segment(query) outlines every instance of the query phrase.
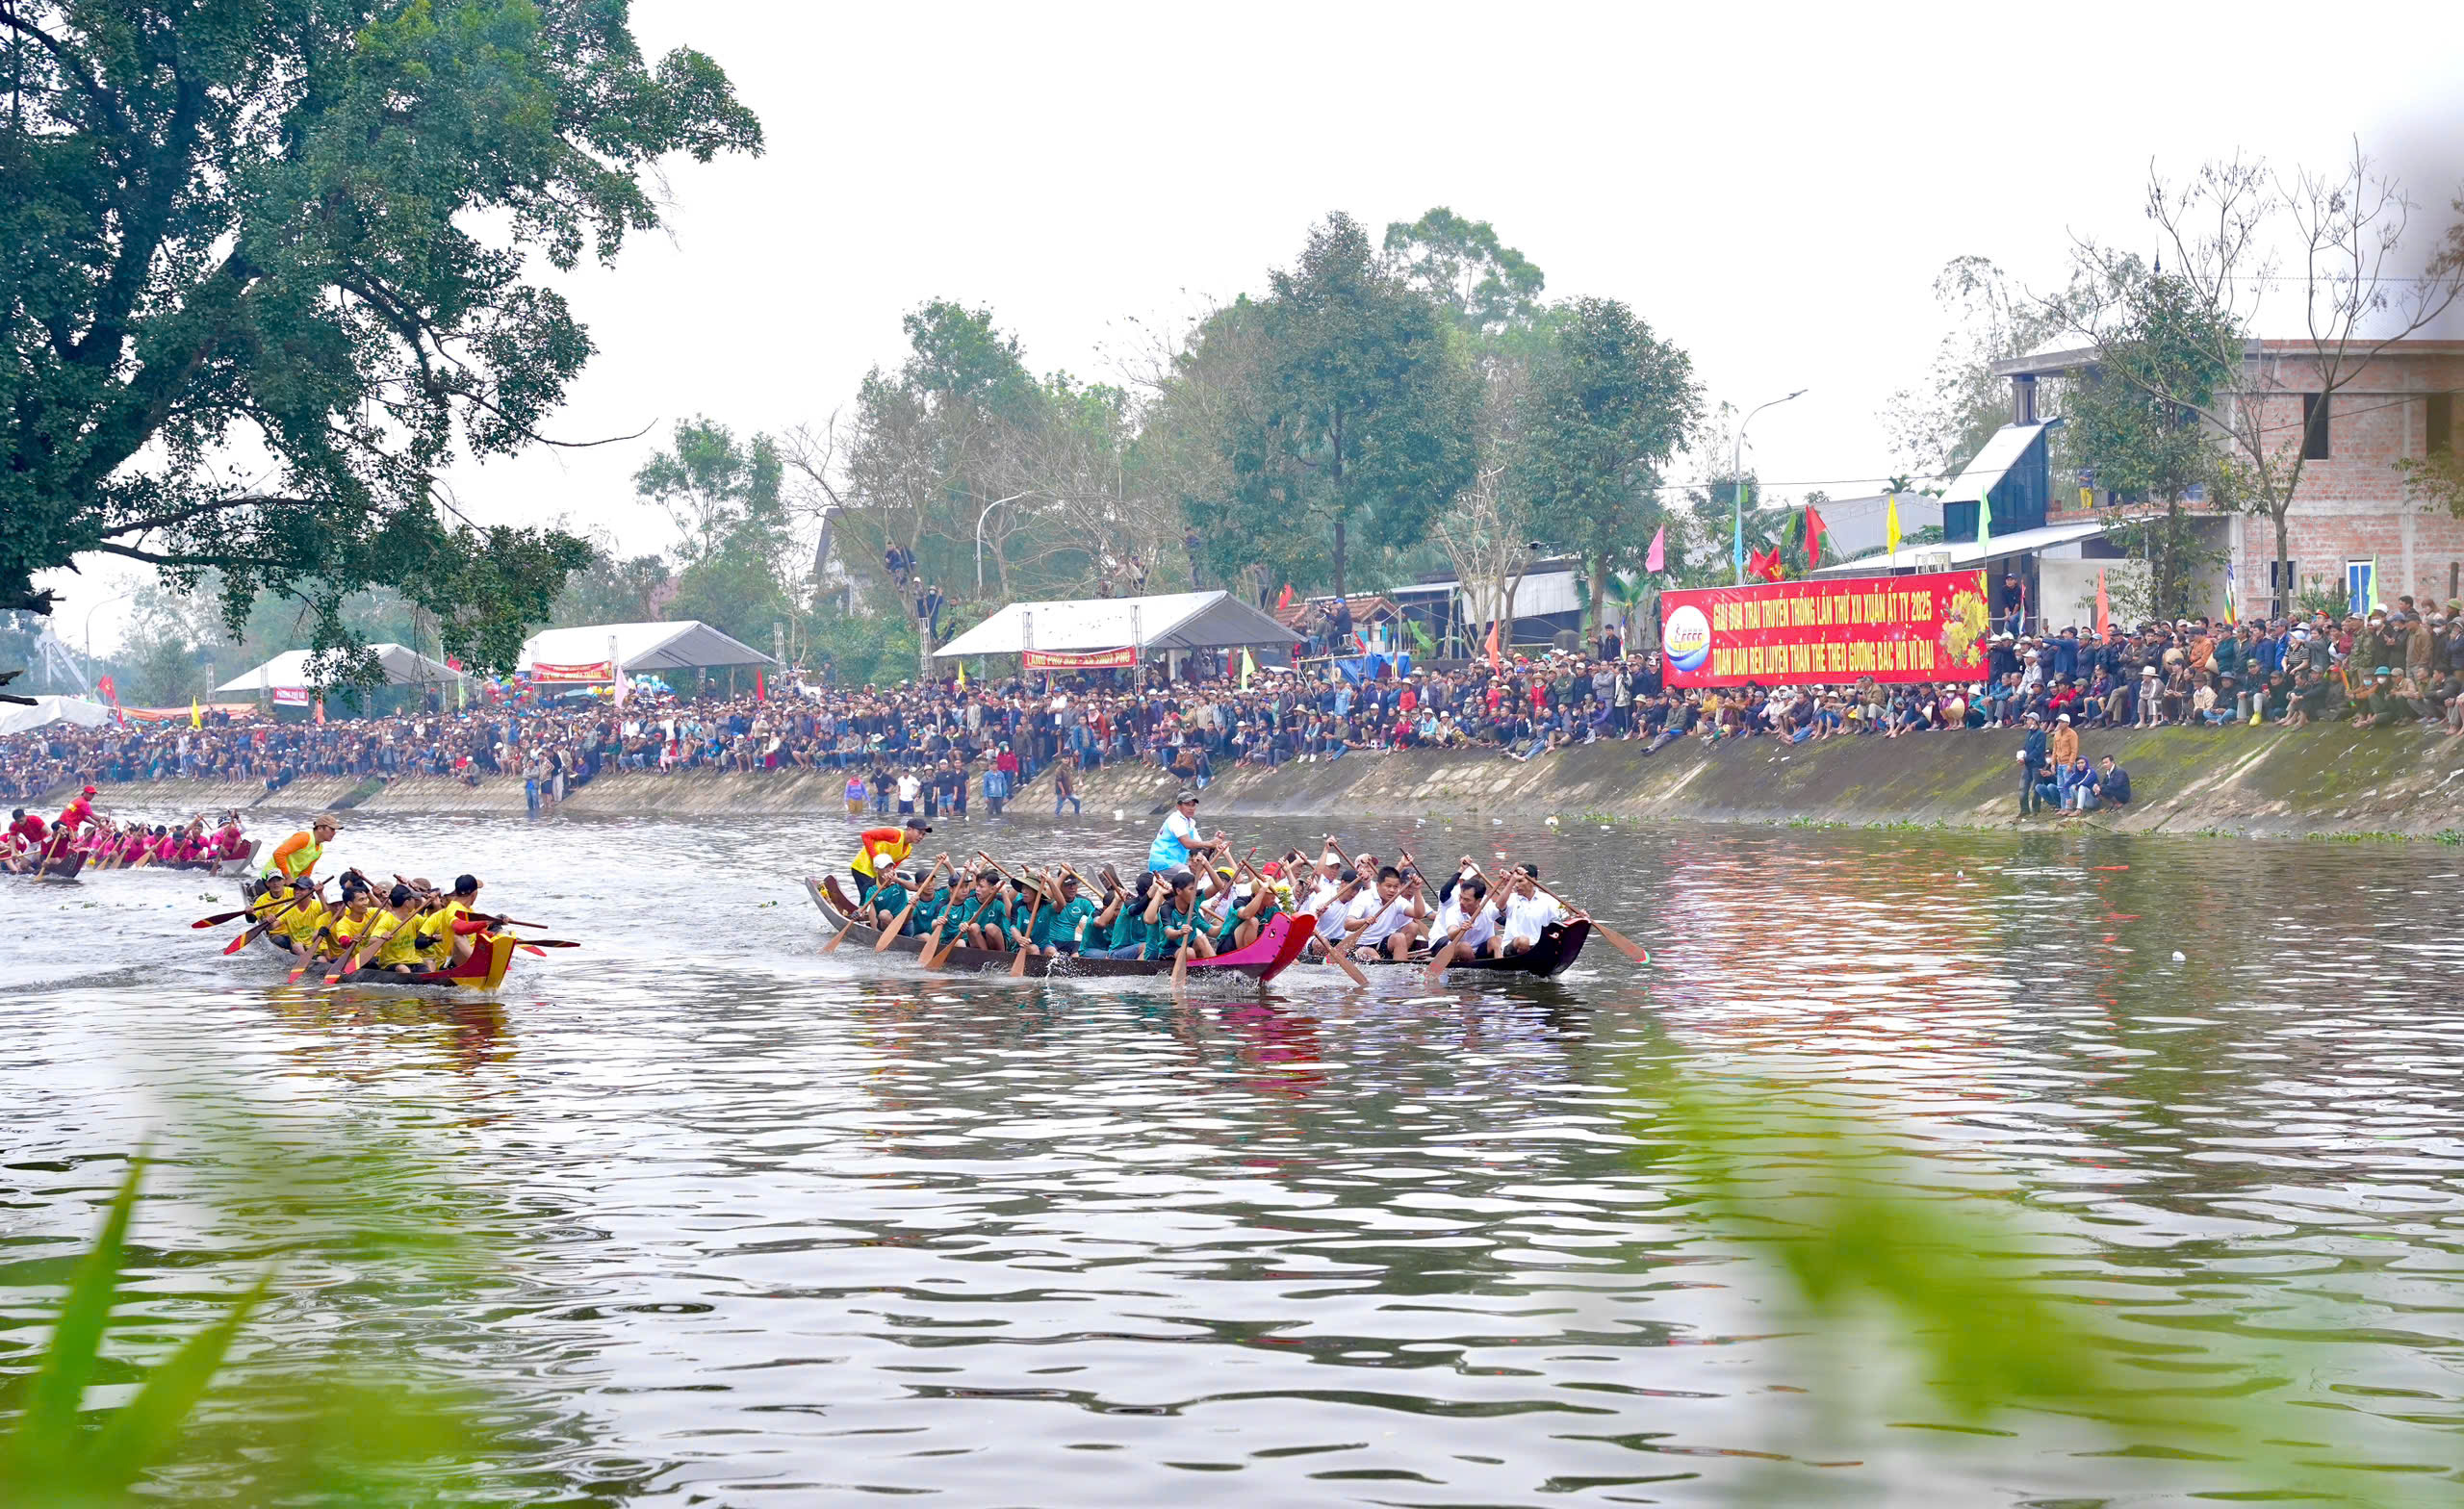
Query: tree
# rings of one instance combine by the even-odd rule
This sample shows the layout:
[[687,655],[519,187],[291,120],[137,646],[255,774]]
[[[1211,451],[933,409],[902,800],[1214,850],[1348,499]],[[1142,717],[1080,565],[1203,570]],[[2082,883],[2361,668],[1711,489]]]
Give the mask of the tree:
[[659,224],[650,178],[662,156],[759,150],[760,129],[710,59],[682,48],[649,66],[629,32],[626,0],[0,0],[0,64],[13,91],[0,144],[7,163],[0,224],[11,353],[0,386],[10,463],[0,473],[0,607],[48,610],[33,575],[96,551],[145,561],[180,586],[218,570],[233,619],[269,588],[308,602],[319,647],[353,646],[339,604],[357,588],[388,582],[439,619],[447,647],[483,665],[506,668],[586,548],[562,531],[476,526],[457,515],[434,479],[455,453],[502,454],[535,443],[593,346],[557,294],[523,278],[531,258],[570,270],[586,252],[612,262],[626,236]]
[[2146,601],[2138,601],[2125,587],[2123,603],[2127,616],[2171,618],[2186,612],[2210,557],[2184,501],[2199,490],[2219,508],[2228,508],[2241,497],[2235,470],[2220,448],[2221,436],[2201,422],[2236,371],[2227,354],[2236,348],[2229,330],[2187,278],[2148,270],[2130,258],[2116,258],[2099,274],[2116,281],[2092,291],[2100,310],[2096,364],[2070,380],[2063,399],[2072,453],[2093,469],[2099,485],[2161,509],[2161,513],[2114,526],[2115,542],[2147,566]]
[[1522,427],[1528,410],[1528,366],[1520,360],[1491,363],[1483,377],[1483,396],[1477,438],[1478,465],[1472,482],[1429,518],[1428,531],[1452,564],[1467,614],[1465,632],[1476,654],[1485,637],[1485,625],[1496,624],[1501,648],[1512,647],[1519,589],[1535,560],[1532,510],[1514,464],[1523,445]]
[[[2288,177],[2252,159],[2210,163],[2181,185],[2151,173],[2145,207],[2209,348],[2196,371],[2219,366],[2239,375],[2209,393],[2150,389],[2149,396],[2180,405],[2226,438],[2248,506],[2272,520],[2274,538],[2274,614],[2284,613],[2291,599],[2289,521],[2316,439],[2324,442],[2338,395],[2354,386],[2392,346],[2440,322],[2464,294],[2464,220],[2450,222],[2419,276],[2408,273],[2414,204],[2396,178],[2379,170],[2355,143],[2349,159],[2330,173],[2300,169]],[[2135,257],[2084,240],[2073,249],[2083,290],[2064,306],[2070,324],[2095,341],[2102,360],[2111,318],[2125,310]],[[2273,290],[2281,285],[2298,298],[2302,340],[2272,351],[2254,344]],[[2278,242],[2291,245],[2294,267],[2283,272],[2274,249]]]
[[1195,523],[1219,560],[1259,549],[1281,558],[1277,538],[1323,532],[1332,590],[1346,592],[1355,527],[1367,526],[1373,548],[1414,528],[1423,513],[1474,480],[1472,430],[1479,396],[1467,360],[1432,303],[1379,265],[1358,222],[1338,212],[1313,229],[1295,267],[1273,271],[1263,316],[1255,397],[1223,437],[1234,478],[1233,508]]
[[1919,477],[1949,481],[2010,418],[2009,384],[1992,371],[1994,363],[2034,352],[2065,325],[2061,313],[2012,289],[2004,270],[1984,256],[1962,255],[1943,265],[1932,287],[1937,303],[1951,316],[1951,325],[1938,342],[1925,389],[1894,392],[1882,417],[1893,452]]
[[593,552],[582,568],[569,575],[549,621],[558,627],[656,621],[674,594],[673,576],[665,558],[653,552],[621,559],[614,552],[613,539],[603,536],[593,541]]
[[1490,222],[1467,220],[1442,206],[1430,209],[1417,222],[1392,222],[1386,228],[1383,244],[1389,263],[1404,280],[1445,310],[1459,326],[1473,334],[1493,334],[1532,320],[1538,313],[1546,276],[1515,248],[1503,246]]
[[[978,528],[996,502],[1020,489],[994,490],[1016,475],[1004,468],[1013,453],[1004,433],[1037,422],[1042,393],[1025,368],[1016,339],[996,328],[990,311],[936,299],[904,318],[911,353],[896,371],[873,368],[860,388],[855,413],[821,437],[805,430],[791,438],[786,459],[832,510],[831,521],[859,545],[847,557],[863,559],[882,600],[911,612],[884,557],[895,546],[913,564],[917,585],[973,582],[971,552]],[[917,636],[918,675],[929,676],[934,646],[929,632]]]
[[1594,633],[1606,600],[1605,581],[1613,565],[1640,554],[1663,516],[1657,499],[1657,474],[1700,416],[1701,398],[1687,353],[1659,339],[1619,300],[1585,297],[1567,306],[1533,371],[1514,471],[1528,499],[1539,536],[1580,553],[1586,566]]
[[676,424],[672,448],[654,453],[634,474],[635,492],[667,512],[680,532],[679,558],[687,569],[716,555],[739,535],[750,531],[774,544],[787,529],[781,493],[783,466],[779,448],[769,436],[758,433],[740,445],[731,430],[704,417]]

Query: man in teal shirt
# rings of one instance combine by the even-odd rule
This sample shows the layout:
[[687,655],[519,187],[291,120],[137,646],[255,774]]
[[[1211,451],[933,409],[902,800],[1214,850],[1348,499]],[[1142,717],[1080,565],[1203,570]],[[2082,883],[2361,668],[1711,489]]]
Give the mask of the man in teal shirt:
[[1043,878],[1048,897],[1057,895],[1058,901],[1048,900],[1037,919],[1034,941],[1039,950],[1048,953],[1076,954],[1081,948],[1081,925],[1097,915],[1097,909],[1090,900],[1083,896],[1076,876],[1064,874],[1056,885],[1049,876]]

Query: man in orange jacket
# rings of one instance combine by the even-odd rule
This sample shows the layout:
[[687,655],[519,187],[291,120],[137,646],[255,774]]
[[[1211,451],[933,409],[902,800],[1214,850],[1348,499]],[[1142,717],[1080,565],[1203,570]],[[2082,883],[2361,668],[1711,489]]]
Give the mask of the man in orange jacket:
[[859,904],[868,899],[873,888],[911,854],[919,835],[929,835],[933,830],[924,817],[909,817],[902,828],[877,828],[864,831],[860,836],[859,853],[850,860],[850,869],[856,880]]

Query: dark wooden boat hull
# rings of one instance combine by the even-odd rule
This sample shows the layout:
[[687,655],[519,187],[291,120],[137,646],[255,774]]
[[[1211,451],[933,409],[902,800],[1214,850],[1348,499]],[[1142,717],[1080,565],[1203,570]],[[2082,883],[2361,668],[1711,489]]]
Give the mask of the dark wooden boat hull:
[[[1314,934],[1313,918],[1277,916],[1250,947],[1204,960],[1192,960],[1186,970],[1191,978],[1239,974],[1266,984],[1296,960]],[[1028,959],[1026,972],[1029,978],[1155,977],[1171,973],[1170,960],[1135,960],[1040,955]],[[853,906],[836,876],[805,879],[808,895],[825,916],[851,934],[847,947],[871,949],[882,937],[879,930],[852,919]],[[941,966],[962,972],[1010,972],[1014,955],[959,946],[941,959]],[[923,938],[899,934],[890,939],[888,951],[913,956],[920,954]]]
[[[1533,947],[1521,954],[1502,959],[1477,959],[1458,961],[1448,968],[1447,975],[1469,973],[1553,978],[1573,966],[1592,931],[1589,922],[1578,920],[1571,923],[1549,925]],[[1429,959],[1425,955],[1403,960],[1355,960],[1365,969],[1425,969]],[[1312,968],[1333,970],[1333,964],[1313,960]]]

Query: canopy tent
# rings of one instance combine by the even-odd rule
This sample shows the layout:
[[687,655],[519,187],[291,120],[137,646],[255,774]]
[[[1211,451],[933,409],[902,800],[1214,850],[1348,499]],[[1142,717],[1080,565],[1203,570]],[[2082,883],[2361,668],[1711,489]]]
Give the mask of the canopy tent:
[[767,667],[776,665],[774,658],[698,620],[599,625],[543,630],[524,644],[519,666],[536,680],[604,682],[614,679],[609,658],[628,675],[743,666]]
[[[214,688],[217,694],[248,694],[262,689],[295,691],[326,684],[311,677],[310,662],[315,652],[307,650],[292,650]],[[370,645],[388,685],[450,683],[460,679],[462,673],[404,646],[391,642]]]
[[935,652],[938,658],[1043,652],[1078,652],[1129,648],[1168,652],[1259,646],[1289,646],[1301,640],[1267,613],[1220,590],[1119,599],[1078,600],[1009,604]]
[[85,699],[57,696],[40,696],[34,699],[33,704],[0,703],[0,735],[17,734],[64,721],[79,727],[96,727],[110,720],[111,712],[103,703]]

